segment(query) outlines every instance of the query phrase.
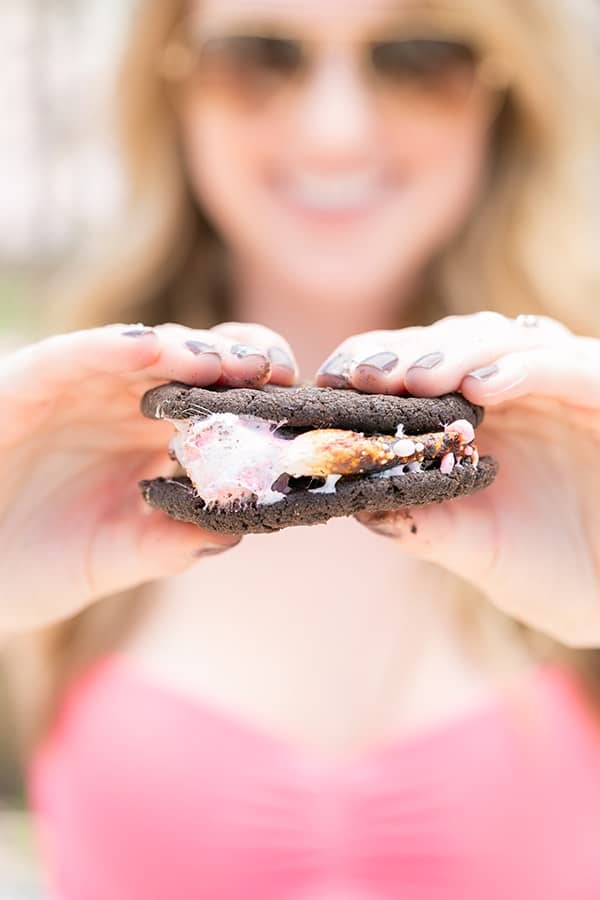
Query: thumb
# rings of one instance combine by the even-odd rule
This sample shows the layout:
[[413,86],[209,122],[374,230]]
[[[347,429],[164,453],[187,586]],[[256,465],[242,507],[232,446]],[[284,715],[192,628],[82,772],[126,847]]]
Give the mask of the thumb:
[[241,540],[241,535],[219,534],[206,531],[193,524],[175,521],[162,512],[143,505],[138,507],[135,515],[131,515],[117,525],[98,534],[90,555],[89,578],[91,594],[96,598],[119,592],[153,580],[179,574],[197,563],[199,559],[223,552],[237,545]]
[[494,512],[484,492],[435,504],[388,511],[360,513],[355,516],[358,521],[374,532],[395,540],[403,551],[415,558],[434,563],[470,582],[482,590],[489,589],[489,578],[497,556],[497,542]]

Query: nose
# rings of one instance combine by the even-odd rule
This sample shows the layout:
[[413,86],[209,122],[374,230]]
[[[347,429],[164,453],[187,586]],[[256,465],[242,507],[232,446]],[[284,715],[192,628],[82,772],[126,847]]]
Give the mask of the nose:
[[301,130],[299,138],[305,151],[323,162],[338,162],[364,154],[372,144],[375,128],[375,113],[373,99],[355,63],[342,52],[334,53],[317,63],[305,88],[301,104],[298,123]]

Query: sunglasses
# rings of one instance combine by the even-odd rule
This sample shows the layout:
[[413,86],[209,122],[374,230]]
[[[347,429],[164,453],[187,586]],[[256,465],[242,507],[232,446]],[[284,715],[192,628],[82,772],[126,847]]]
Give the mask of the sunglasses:
[[[306,84],[317,67],[322,51],[318,42],[273,32],[254,33],[248,30],[202,35],[188,28],[168,45],[161,61],[161,73],[171,82],[198,84],[208,91],[248,108],[258,108],[298,91]],[[354,47],[358,67],[365,81],[374,92],[393,101],[416,104],[442,104],[446,107],[464,103],[472,94],[475,83],[486,72],[481,56],[469,45],[446,35],[391,33]]]

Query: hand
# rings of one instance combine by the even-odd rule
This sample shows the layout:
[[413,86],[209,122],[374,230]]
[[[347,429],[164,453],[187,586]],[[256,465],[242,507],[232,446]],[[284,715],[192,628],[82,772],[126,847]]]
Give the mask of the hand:
[[367,392],[404,393],[425,397],[458,390],[470,401],[486,406],[486,417],[476,436],[480,452],[492,454],[499,459],[500,471],[496,482],[483,492],[442,504],[402,511],[356,516],[363,523],[393,538],[408,554],[437,563],[472,583],[503,611],[571,646],[600,646],[600,340],[575,335],[550,318],[525,316],[512,320],[496,313],[484,312],[469,316],[450,316],[429,327],[363,334],[346,341],[318,372],[317,381],[322,385],[354,387]]
[[203,555],[230,547],[240,539],[204,532],[193,525],[177,522],[146,506],[139,494],[137,481],[172,471],[166,448],[173,429],[168,423],[145,420],[139,412],[140,397],[149,387],[173,379],[200,386],[215,384],[262,386],[269,381],[288,386],[296,380],[296,366],[286,341],[264,327],[230,323],[202,332],[170,324],[147,330],[141,326],[116,325],[51,337],[0,359],[0,403],[2,426],[0,433],[0,541],[2,549],[0,560],[0,632],[41,626],[69,616],[95,600],[146,581],[182,571]]

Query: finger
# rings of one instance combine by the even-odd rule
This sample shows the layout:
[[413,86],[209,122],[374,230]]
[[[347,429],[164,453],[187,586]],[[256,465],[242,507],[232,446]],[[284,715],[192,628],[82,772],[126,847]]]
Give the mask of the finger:
[[[242,538],[238,535],[219,534],[206,531],[193,524],[175,521],[163,512],[149,507],[141,497],[134,478],[126,502],[121,502],[109,517],[109,527],[98,528],[90,550],[87,568],[90,596],[101,597],[159,578],[174,575],[186,570],[201,559],[221,553],[237,545]],[[156,470],[164,472],[164,462],[161,469],[160,454],[157,454]],[[143,475],[153,474],[148,467]]]
[[230,387],[252,387],[259,388],[263,386],[269,381],[271,374],[271,363],[265,351],[253,345],[241,344],[233,344],[224,352],[222,360],[222,376],[219,383]]
[[[51,600],[59,593],[63,598],[62,616],[73,615],[97,600],[157,579],[179,574],[208,557],[225,552],[240,542],[241,537],[208,534],[194,525],[177,522],[153,509],[150,515],[132,519],[128,522],[114,523],[112,527],[99,532],[81,566],[78,560],[70,560],[48,542],[41,544],[39,566],[43,565],[43,578],[31,580],[27,575],[27,567],[22,567],[13,580],[17,595],[22,602],[14,609],[8,603],[2,611],[2,627],[9,633],[56,622],[56,611]],[[65,566],[69,569],[71,582],[65,580]]]
[[119,528],[114,528],[102,533],[95,545],[90,563],[90,586],[91,596],[102,597],[157,579],[181,573],[202,559],[224,552],[240,542],[239,536],[213,534],[200,529],[196,525],[174,521],[158,510],[150,510],[148,514],[142,513],[134,520]]
[[431,335],[443,328],[449,331],[458,317],[450,317],[426,328],[418,326],[397,330],[375,331],[353,336],[345,341],[334,351],[317,372],[317,382],[320,386],[343,387],[352,387],[362,391],[393,394],[406,392],[404,376],[411,362],[425,354],[428,347],[437,340]]
[[235,384],[263,384],[270,374],[270,362],[264,354],[239,356],[232,352],[232,341],[207,332],[171,325],[159,326],[153,329],[138,325],[120,324],[53,336],[23,348],[4,358],[0,364],[0,401],[5,416],[17,411],[21,415],[28,404],[37,407],[44,416],[62,391],[92,376],[121,376],[130,380],[134,385],[140,382],[174,380],[202,387],[217,382]]
[[399,550],[419,559],[434,563],[467,580],[484,591],[489,587],[489,580],[497,555],[497,531],[492,506],[486,494],[476,494],[443,503],[388,512],[360,513],[355,517],[359,522],[379,534],[397,542]]
[[145,376],[165,377],[191,385],[204,386],[216,383],[230,387],[261,387],[269,380],[271,373],[271,363],[265,350],[261,347],[241,343],[215,329],[205,330],[195,330],[182,326],[167,324],[155,328],[161,343],[161,358],[145,372]]
[[455,322],[439,323],[440,328],[429,331],[427,343],[423,345],[424,354],[411,362],[404,375],[404,383],[408,392],[416,396],[434,396],[458,390],[466,373],[472,370],[482,368],[492,363],[501,355],[523,350],[563,346],[576,340],[560,323],[540,319],[540,324],[535,327],[521,327],[516,321],[500,316],[483,314],[479,317],[465,317],[459,327]]
[[[392,331],[375,331],[353,336],[339,345],[318,370],[316,374],[316,382],[319,386],[340,388],[353,387],[360,390],[370,390],[383,393],[393,393],[401,390],[403,386],[402,374],[398,375],[398,365],[402,349],[412,346],[414,351],[415,342],[423,329],[418,327]],[[411,354],[410,348],[406,353],[407,359]]]
[[98,374],[131,373],[145,370],[160,359],[161,351],[160,342],[155,332],[142,326],[130,326],[120,324],[53,336],[22,348],[3,359],[0,365],[0,395],[4,401],[15,394],[15,386],[19,386],[18,396],[21,401],[26,400],[31,396],[35,399],[54,396],[57,390],[72,385],[74,380]]
[[[52,621],[55,614],[50,606],[58,595],[63,596],[65,613],[73,614],[94,600],[158,578],[176,574],[195,564],[201,558],[222,552],[239,542],[239,536],[212,534],[193,525],[176,521],[145,503],[139,491],[138,480],[167,473],[171,465],[163,448],[140,461],[138,453],[123,454],[118,472],[111,466],[97,469],[98,475],[89,482],[79,480],[75,490],[70,490],[67,481],[56,495],[57,502],[51,510],[42,504],[27,528],[27,546],[33,548],[44,578],[34,578],[25,565],[17,568],[14,575],[17,582],[15,596],[23,600],[16,614],[16,623],[25,628],[29,616],[33,627],[42,620]],[[11,533],[7,535],[8,547],[18,561],[23,541]]]
[[460,385],[460,390],[469,401],[484,405],[497,405],[510,400],[529,395],[543,396],[564,401],[595,410],[600,409],[600,341],[589,339],[574,340],[572,349],[542,349],[506,354],[491,364],[466,374]]
[[231,346],[240,346],[246,348],[251,348],[266,355],[270,363],[270,372],[268,380],[272,383],[287,386],[293,385],[297,380],[299,372],[297,363],[290,345],[282,336],[267,327],[253,323],[226,322],[214,327],[211,331],[228,340]]
[[[282,347],[274,345],[277,335],[261,326],[226,323],[206,331],[193,330],[180,325],[168,324],[158,326],[155,330],[162,344],[162,357],[144,375],[157,375],[166,370],[170,379],[198,386],[204,386],[214,383],[230,387],[261,387],[270,381],[286,384],[294,383],[296,375],[295,364]],[[276,357],[276,363],[272,363],[271,356]],[[243,342],[252,338],[254,343]]]
[[[573,337],[564,326],[547,317],[535,317],[536,327],[526,326],[495,312],[484,311],[470,316],[449,316],[425,328],[410,328],[394,331],[366,333],[346,340],[319,370],[317,383],[324,386],[344,387],[350,386],[362,391],[395,394],[400,393],[433,396],[457,389],[469,366],[465,366],[465,359],[470,359],[472,369],[502,352],[528,347],[545,346]],[[526,322],[532,317],[523,317]]]
[[25,347],[5,358],[0,365],[0,397],[5,400],[15,393],[15,385],[19,384],[18,401],[54,399],[58,392],[92,376],[121,375],[136,379],[178,380],[192,384],[207,385],[217,380],[221,373],[220,355],[216,349],[200,343],[207,333],[165,325],[152,330],[141,325],[130,326],[118,324],[103,327],[53,336]]
[[208,386],[217,382],[222,374],[222,348],[212,339],[208,330],[193,329],[172,323],[157,326],[153,329],[159,340],[160,346],[160,355],[153,365],[143,372],[143,377],[161,380],[172,380],[196,386]]

